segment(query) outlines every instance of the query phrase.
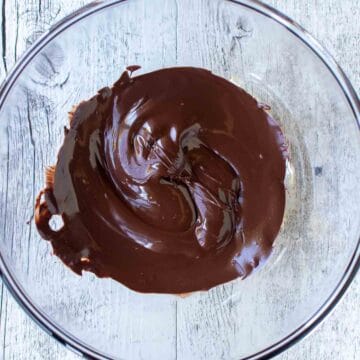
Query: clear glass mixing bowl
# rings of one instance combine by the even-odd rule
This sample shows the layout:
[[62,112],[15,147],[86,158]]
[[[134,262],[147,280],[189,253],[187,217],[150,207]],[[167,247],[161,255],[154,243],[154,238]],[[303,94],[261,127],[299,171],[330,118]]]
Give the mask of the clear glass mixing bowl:
[[[98,2],[80,10],[56,25],[25,54],[7,78],[1,90],[0,100],[0,268],[5,282],[21,305],[47,332],[78,352],[99,358],[142,359],[257,359],[278,353],[305,334],[325,316],[345,291],[359,265],[360,143],[359,120],[359,100],[340,68],[318,43],[296,24],[278,12],[255,1],[130,0]],[[112,280],[96,278],[88,272],[81,278],[71,272],[52,254],[50,245],[39,237],[32,220],[35,197],[44,184],[44,167],[54,163],[63,137],[63,127],[67,122],[67,113],[74,104],[93,95],[99,88],[113,83],[127,65],[140,64],[143,72],[176,65],[204,67],[234,82],[271,107],[270,112],[281,124],[290,146],[291,157],[287,180],[287,204],[283,227],[275,243],[273,255],[262,269],[243,281],[239,280],[184,298],[168,295],[145,295],[133,292]]]

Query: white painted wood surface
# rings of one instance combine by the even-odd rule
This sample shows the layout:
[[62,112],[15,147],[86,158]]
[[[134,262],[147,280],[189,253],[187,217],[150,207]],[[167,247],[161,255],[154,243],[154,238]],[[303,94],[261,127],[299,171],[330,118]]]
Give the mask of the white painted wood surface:
[[[341,65],[359,93],[360,87],[360,28],[358,23],[360,16],[360,0],[346,0],[342,1],[332,0],[313,1],[305,0],[272,0],[267,2],[290,16],[301,24],[317,38],[331,52]],[[344,298],[335,310],[313,334],[278,357],[278,359],[318,359],[322,360],[329,359],[358,359],[360,348],[359,310],[360,298],[360,283],[358,275]],[[45,30],[55,22],[73,10],[89,2],[85,0],[75,0],[71,1],[59,0],[33,0],[29,1],[15,0],[2,0],[2,57],[0,63],[0,76],[4,77],[5,73],[10,69],[20,54]],[[33,323],[18,306],[2,284],[0,290],[0,359],[77,359],[75,355],[57,343]]]

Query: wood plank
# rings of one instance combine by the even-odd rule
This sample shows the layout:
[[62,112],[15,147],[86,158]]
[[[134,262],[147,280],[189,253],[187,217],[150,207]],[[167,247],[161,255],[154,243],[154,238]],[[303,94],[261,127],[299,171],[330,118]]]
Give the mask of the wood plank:
[[[10,70],[17,59],[38,37],[56,21],[87,2],[80,0],[73,3],[56,1],[35,1],[29,2],[17,1],[2,1],[1,3],[2,15],[2,40],[1,44],[2,60],[0,64],[0,70],[1,78],[4,78],[6,70]],[[0,359],[74,359],[74,355],[43,331],[25,314],[1,283],[0,302],[1,306],[0,319]],[[0,208],[1,218],[6,220],[6,208]],[[0,236],[4,236],[3,230],[7,225],[5,220]],[[0,193],[4,194],[6,190],[2,188]],[[44,342],[50,346],[43,346]]]

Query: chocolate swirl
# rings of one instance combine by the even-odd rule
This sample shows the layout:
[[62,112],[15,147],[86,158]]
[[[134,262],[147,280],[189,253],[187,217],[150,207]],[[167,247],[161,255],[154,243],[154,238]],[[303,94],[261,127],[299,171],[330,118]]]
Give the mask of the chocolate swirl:
[[[64,143],[59,152],[56,166],[47,171],[47,184],[36,203],[36,223],[41,236],[51,241],[55,254],[78,274],[83,270],[91,271],[101,277],[111,277],[133,289],[144,292],[180,293],[206,289],[238,277],[245,277],[269,255],[282,221],[285,198],[283,181],[285,172],[286,147],[284,138],[278,125],[251,96],[233,84],[202,69],[190,68],[170,68],[135,77],[131,77],[130,67],[111,88],[104,88],[93,98],[79,104],[71,114],[70,128],[66,129]],[[51,217],[60,213],[64,224],[57,232],[49,225]]]

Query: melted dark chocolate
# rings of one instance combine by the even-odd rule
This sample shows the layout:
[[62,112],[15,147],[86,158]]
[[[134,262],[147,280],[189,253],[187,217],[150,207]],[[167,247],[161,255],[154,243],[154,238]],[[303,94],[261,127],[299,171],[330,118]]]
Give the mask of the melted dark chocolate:
[[[131,72],[137,70],[136,66],[128,69],[112,87],[102,89],[95,97],[80,103],[70,115],[70,128],[66,129],[64,143],[59,152],[56,167],[48,169],[46,187],[39,195],[36,206],[36,223],[41,236],[51,241],[55,254],[76,273],[81,274],[82,270],[92,271],[100,277],[111,277],[132,289],[143,292],[178,293],[205,290],[233,279],[246,276],[269,256],[283,217],[285,198],[284,184],[286,149],[284,137],[278,125],[251,96],[238,87],[206,70],[195,68],[168,68],[132,78]],[[61,214],[64,225],[58,232],[50,228],[49,221],[54,214]]]

